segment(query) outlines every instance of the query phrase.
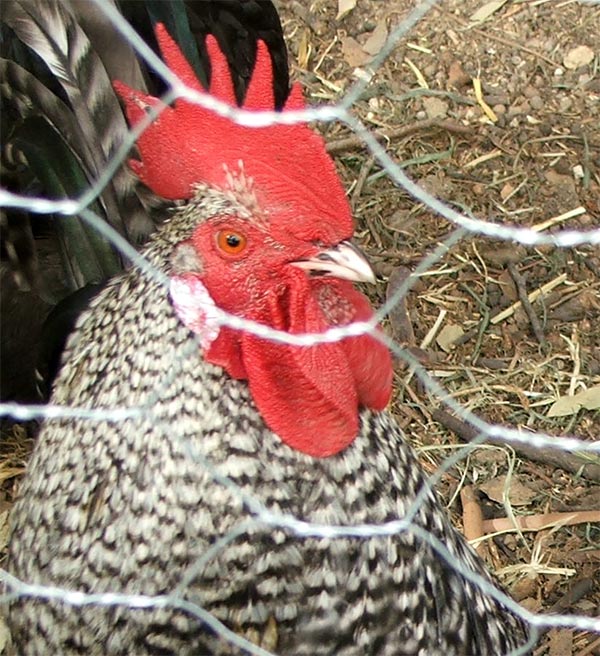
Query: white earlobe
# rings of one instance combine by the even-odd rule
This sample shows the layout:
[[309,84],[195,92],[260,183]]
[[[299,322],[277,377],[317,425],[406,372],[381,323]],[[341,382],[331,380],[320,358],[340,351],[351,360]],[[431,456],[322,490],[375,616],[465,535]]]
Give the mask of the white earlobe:
[[184,325],[199,337],[201,348],[206,351],[218,336],[220,330],[219,311],[208,291],[199,278],[192,274],[174,276],[170,277],[169,293],[177,315]]

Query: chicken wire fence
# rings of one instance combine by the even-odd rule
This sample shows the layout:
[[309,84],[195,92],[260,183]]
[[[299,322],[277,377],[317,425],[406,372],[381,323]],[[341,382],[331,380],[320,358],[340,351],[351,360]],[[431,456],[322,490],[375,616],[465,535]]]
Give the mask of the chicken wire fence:
[[[410,178],[352,109],[363,95],[373,77],[397,45],[438,2],[429,0],[417,4],[391,34],[369,67],[369,76],[361,78],[335,103],[299,111],[273,112],[250,112],[228,106],[213,97],[195,92],[183,86],[123,18],[114,5],[103,0],[91,0],[104,12],[116,29],[153,69],[171,85],[171,89],[162,99],[167,104],[177,98],[184,98],[244,126],[254,127],[312,121],[323,123],[339,122],[350,128],[393,183],[446,220],[451,232],[421,262],[380,308],[372,320],[333,328],[321,334],[288,334],[218,310],[217,322],[221,325],[251,332],[260,337],[296,346],[306,346],[335,341],[351,336],[374,333],[374,329],[407,294],[421,276],[432,269],[452,248],[472,236],[484,237],[529,247],[549,246],[561,249],[600,245],[600,228],[594,227],[586,231],[562,229],[551,232],[516,226],[458,211],[436,197]],[[600,632],[600,619],[574,614],[536,614],[528,611],[466,568],[435,538],[410,522],[427,490],[420,495],[407,517],[381,525],[332,526],[311,524],[286,514],[274,513],[236,487],[235,483],[219,474],[207,461],[199,460],[218,484],[223,485],[241,497],[249,512],[248,521],[211,546],[193,568],[197,572],[226,545],[253,525],[283,528],[301,537],[314,536],[333,539],[340,536],[362,538],[395,534],[410,529],[462,575],[521,616],[533,629],[532,644],[537,631],[551,627],[569,627],[585,631]],[[429,479],[429,485],[434,486],[443,473],[466,458],[473,449],[489,440],[501,440],[508,445],[526,445],[533,448],[600,456],[600,443],[489,423],[455,400],[412,354],[394,340],[377,333],[397,357],[405,361],[428,393],[473,428],[478,435],[473,442],[456,450]],[[99,179],[79,198],[65,200],[25,197],[0,188],[0,206],[23,209],[38,214],[78,215],[111,241],[120,252],[136,266],[168,287],[166,275],[155,269],[121,236],[89,208],[126,158],[137,137],[155,117],[149,115],[147,121],[132,131]],[[7,585],[4,601],[17,596],[34,596],[47,599],[59,599],[71,605],[125,605],[132,608],[169,607],[182,609],[196,617],[232,643],[258,656],[271,653],[233,632],[200,606],[184,599],[181,592],[185,585],[166,596],[111,594],[93,594],[29,584],[1,571],[1,577]],[[146,415],[148,408],[117,407],[91,409],[53,405],[32,405],[1,403],[0,415],[24,421],[43,418],[74,417],[115,422]],[[582,4],[598,5],[597,0],[581,0]],[[512,653],[525,653],[530,644]],[[175,365],[171,376],[178,376]],[[190,352],[198,347],[191,343]],[[198,461],[198,454],[189,454]]]

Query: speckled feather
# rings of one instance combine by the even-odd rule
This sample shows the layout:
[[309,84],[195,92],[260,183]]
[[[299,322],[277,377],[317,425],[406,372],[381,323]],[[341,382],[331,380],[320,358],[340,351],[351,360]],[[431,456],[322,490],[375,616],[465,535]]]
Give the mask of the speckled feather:
[[[145,408],[144,417],[115,422],[77,419],[48,420],[42,431],[12,516],[9,571],[26,582],[89,592],[166,595],[178,590],[184,599],[197,603],[236,632],[280,654],[397,655],[506,654],[525,641],[522,622],[464,578],[410,532],[364,539],[303,537],[253,520],[246,530],[198,566],[198,561],[214,542],[254,517],[238,495],[213,478],[211,467],[269,510],[320,524],[378,524],[406,516],[426,478],[390,414],[362,412],[360,434],[351,446],[331,458],[314,459],[287,446],[263,424],[244,382],[232,380],[222,370],[203,361],[196,339],[179,321],[169,301],[167,290],[156,280],[134,268],[113,282],[94,302],[72,337],[52,401],[57,404],[88,408]],[[241,652],[181,610],[83,606],[21,598],[10,606],[10,625],[20,654],[232,654]],[[151,264],[168,274],[173,246],[190,235],[196,223],[217,212],[237,211],[232,201],[215,191],[205,191],[183,208],[156,234],[144,253]],[[427,492],[413,522],[443,542],[460,564],[491,580],[482,562],[454,529],[433,492]]]

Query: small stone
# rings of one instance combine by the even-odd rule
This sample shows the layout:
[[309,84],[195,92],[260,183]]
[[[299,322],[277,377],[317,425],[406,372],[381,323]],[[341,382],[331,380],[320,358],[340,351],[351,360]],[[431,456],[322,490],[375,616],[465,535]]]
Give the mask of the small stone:
[[512,106],[508,108],[507,113],[507,117],[508,119],[512,119],[515,117],[519,116],[521,113],[520,109],[517,107]]
[[437,71],[437,64],[435,63],[431,63],[423,68],[422,71],[425,78],[428,79],[432,78],[436,73]]
[[462,43],[462,40],[454,30],[450,29],[446,30],[447,35],[450,39],[455,45]]
[[358,79],[369,83],[372,77],[372,74],[364,69],[359,67],[353,69],[353,76]]
[[511,117],[526,114],[530,111],[531,108],[529,102],[525,99],[521,104],[515,105],[509,108],[508,112],[508,116]]
[[[565,180],[570,180],[569,176],[570,170],[568,162],[564,159],[560,159],[553,167],[553,172],[565,177]],[[556,181],[550,181],[555,185]],[[551,170],[548,174],[552,174]]]
[[421,110],[417,112],[416,116],[417,120],[425,120],[427,117],[427,115],[425,111]]
[[508,95],[504,94],[489,94],[484,96],[484,100],[491,106],[498,104],[506,105],[510,105],[510,100]]
[[430,119],[447,117],[449,107],[448,103],[441,99],[436,97],[425,97],[422,102],[427,115]]
[[548,123],[539,123],[541,124],[537,127],[539,131],[542,136],[548,136],[552,134],[552,125]]
[[564,97],[560,99],[559,104],[559,110],[562,114],[563,113],[567,112],[572,108],[573,102],[572,98],[568,97]]
[[535,110],[539,110],[543,108],[545,104],[543,100],[539,95],[536,95],[531,97],[529,101],[531,108]]
[[563,59],[563,63],[566,68],[570,70],[574,70],[583,66],[590,64],[594,58],[594,52],[589,46],[581,45],[570,50],[565,55]]
[[471,80],[471,78],[464,70],[460,61],[456,60],[450,64],[448,71],[448,84],[456,88],[460,88],[469,84]]
[[600,93],[600,77],[596,78],[594,78],[588,82],[585,86],[586,86],[586,91],[588,91],[594,93]]
[[579,164],[572,167],[572,172],[575,179],[583,179],[585,174],[582,165]]
[[506,106],[502,104],[496,104],[491,107],[496,115],[504,115],[506,112]]
[[535,50],[539,49],[540,50],[544,47],[544,43],[540,37],[532,36],[532,37],[528,39],[528,47]]
[[559,67],[554,70],[554,76],[557,77],[564,75],[565,70]]
[[482,112],[479,106],[469,106],[464,113],[464,119],[467,121],[479,120],[482,114]]

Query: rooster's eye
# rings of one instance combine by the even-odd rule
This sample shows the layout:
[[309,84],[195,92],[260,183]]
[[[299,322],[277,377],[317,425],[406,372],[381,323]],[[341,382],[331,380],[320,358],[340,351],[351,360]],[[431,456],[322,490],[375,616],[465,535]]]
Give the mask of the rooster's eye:
[[218,232],[216,236],[217,244],[220,250],[227,255],[240,255],[245,249],[247,244],[247,240],[244,234],[234,230],[226,229]]

